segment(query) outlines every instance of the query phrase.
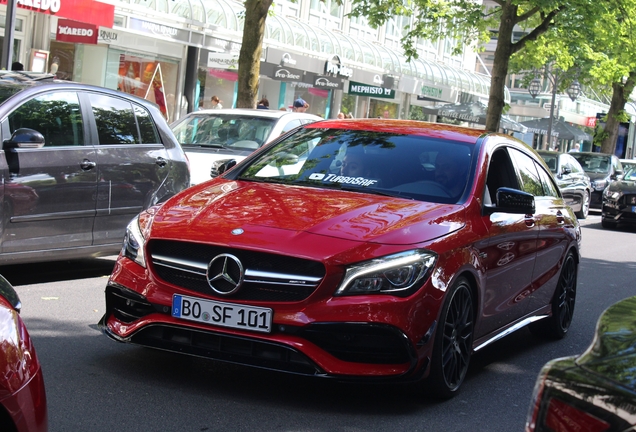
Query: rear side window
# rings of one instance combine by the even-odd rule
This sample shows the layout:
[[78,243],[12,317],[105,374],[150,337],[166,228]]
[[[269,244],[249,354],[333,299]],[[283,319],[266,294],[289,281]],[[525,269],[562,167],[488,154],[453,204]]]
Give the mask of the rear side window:
[[515,149],[510,149],[510,155],[516,163],[521,182],[521,190],[522,190],[535,196],[543,196],[544,194],[543,185],[539,176],[534,160],[525,154]]
[[26,102],[11,113],[8,117],[8,121],[11,135],[18,128],[29,128],[40,132],[44,137],[46,147],[63,146],[76,146],[84,144],[84,130],[78,95],[74,92],[52,92],[34,97]]
[[138,105],[133,104],[134,110],[138,124],[140,133],[141,141],[142,144],[152,144],[161,142],[157,131],[156,126],[151,116],[148,111],[144,108]]
[[125,144],[135,144],[140,142],[138,130],[134,112],[131,103],[125,100],[105,95],[91,93],[89,96],[96,124],[98,135],[100,145]]

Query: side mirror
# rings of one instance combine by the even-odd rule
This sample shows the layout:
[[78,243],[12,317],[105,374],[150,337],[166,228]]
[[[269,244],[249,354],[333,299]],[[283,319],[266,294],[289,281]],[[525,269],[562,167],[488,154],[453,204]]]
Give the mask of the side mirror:
[[516,214],[535,214],[535,202],[534,197],[532,194],[516,189],[502,187],[497,190],[496,197],[496,202],[495,206],[485,206],[484,209],[486,214],[491,214],[497,212]]
[[617,170],[609,177],[613,180],[616,180],[621,178],[623,174],[623,171],[621,170]]
[[14,148],[41,148],[45,145],[45,140],[42,134],[35,130],[27,128],[20,128],[15,130],[10,139],[4,141],[3,146],[5,149]]
[[571,168],[568,166],[563,166],[562,169],[561,173],[562,175],[566,175],[571,173]]
[[210,176],[213,178],[219,176],[233,167],[238,163],[235,159],[225,159],[223,160],[219,160],[214,162],[211,167]]

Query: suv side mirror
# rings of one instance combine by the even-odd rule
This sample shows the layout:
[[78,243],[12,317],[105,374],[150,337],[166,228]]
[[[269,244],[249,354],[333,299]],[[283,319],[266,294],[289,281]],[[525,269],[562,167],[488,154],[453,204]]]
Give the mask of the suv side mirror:
[[623,171],[621,170],[617,170],[609,177],[613,180],[616,180],[621,178],[623,174]]
[[562,175],[566,175],[571,173],[571,168],[568,166],[563,166],[561,172]]
[[45,140],[42,134],[35,130],[27,128],[20,128],[15,130],[10,139],[4,141],[3,148],[7,149],[14,148],[41,148],[45,145]]

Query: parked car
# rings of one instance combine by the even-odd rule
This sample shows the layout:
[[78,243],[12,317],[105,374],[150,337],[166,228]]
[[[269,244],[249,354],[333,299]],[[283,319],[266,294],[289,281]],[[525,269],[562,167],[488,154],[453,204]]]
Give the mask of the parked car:
[[538,153],[545,161],[556,180],[558,186],[565,201],[575,212],[578,219],[586,219],[589,212],[591,192],[591,183],[590,179],[578,162],[572,155],[553,151],[540,150]]
[[0,71],[0,126],[4,151],[0,156],[0,174],[2,178],[0,201],[2,208],[0,246],[0,264],[32,262],[117,254],[129,222],[139,212],[166,199],[189,186],[189,174],[186,157],[157,107],[151,102],[120,92],[82,84],[56,80],[48,75]]
[[575,152],[570,154],[579,162],[581,166],[590,178],[592,189],[590,208],[597,209],[602,209],[602,197],[603,191],[612,180],[616,180],[623,172],[623,168],[619,159],[614,155],[591,152]]
[[34,345],[24,324],[19,314],[21,306],[19,297],[12,286],[4,277],[0,276],[0,343],[0,402],[0,423],[2,431],[15,432],[46,432],[48,428],[48,419],[46,395],[43,374]]
[[623,171],[626,171],[631,168],[636,168],[636,159],[620,159],[621,164],[623,168]]
[[313,114],[275,110],[255,109],[212,109],[192,112],[171,125],[172,130],[189,158],[191,171],[191,185],[197,184],[209,180],[217,175],[218,165],[230,159],[240,161],[267,142],[301,125],[321,120],[322,118]]
[[636,342],[636,321],[633,314],[636,309],[636,297],[631,297],[615,304],[606,310],[598,321],[592,343],[582,355],[556,359],[549,362],[542,368],[537,380],[531,402],[526,424],[526,432],[557,431],[633,431],[636,415],[636,357],[634,353]]
[[614,228],[620,224],[636,226],[636,167],[627,170],[620,179],[611,181],[603,193],[603,202],[601,218],[601,223],[604,228]]
[[550,172],[536,152],[511,136],[452,126],[404,120],[328,120],[305,125],[251,155],[212,181],[193,186],[159,206],[146,210],[130,224],[124,245],[105,290],[106,310],[99,327],[117,341],[297,374],[344,379],[426,380],[424,386],[445,399],[456,394],[464,379],[473,353],[526,324],[535,332],[553,338],[564,338],[572,321],[575,302],[581,230],[573,211],[566,205]]

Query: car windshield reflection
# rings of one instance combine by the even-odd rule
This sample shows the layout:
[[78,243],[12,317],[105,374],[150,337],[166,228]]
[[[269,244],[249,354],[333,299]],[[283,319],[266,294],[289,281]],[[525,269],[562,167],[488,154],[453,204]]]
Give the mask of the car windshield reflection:
[[242,169],[239,178],[245,180],[291,184],[323,188],[333,188],[440,203],[458,203],[468,185],[473,146],[457,142],[414,136],[407,136],[373,131],[317,129],[312,128],[299,131],[271,148]]
[[275,118],[260,118],[237,115],[217,115],[204,114],[195,116],[190,116],[173,128],[173,132],[182,146],[186,147],[190,146],[220,148],[231,148],[241,150],[254,150],[260,147],[268,137],[275,124]]
[[595,155],[579,154],[573,153],[572,156],[574,156],[581,165],[583,169],[587,172],[598,173],[609,173],[610,169],[610,158],[604,155]]

